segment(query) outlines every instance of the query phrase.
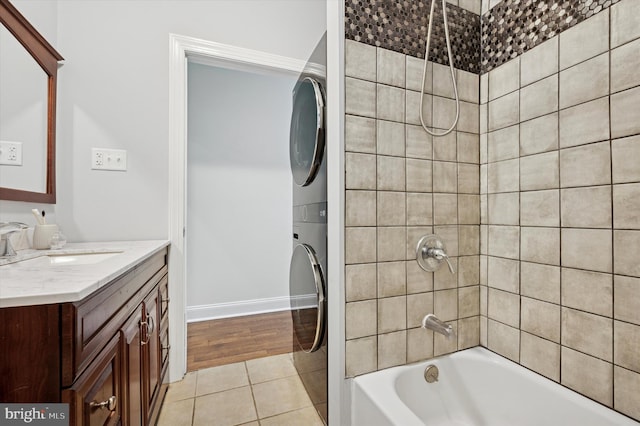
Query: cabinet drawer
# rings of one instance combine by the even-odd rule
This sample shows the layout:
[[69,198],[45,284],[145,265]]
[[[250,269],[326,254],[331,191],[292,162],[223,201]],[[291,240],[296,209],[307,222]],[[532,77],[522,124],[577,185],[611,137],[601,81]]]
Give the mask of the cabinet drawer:
[[122,399],[121,374],[121,360],[119,346],[120,341],[119,335],[115,335],[80,377],[72,387],[62,392],[62,401],[69,403],[71,426],[118,425],[121,421]]
[[83,371],[109,338],[114,335],[125,320],[137,307],[152,288],[167,274],[166,255],[166,250],[163,250],[118,278],[112,283],[82,301],[62,305],[62,387],[70,386]]

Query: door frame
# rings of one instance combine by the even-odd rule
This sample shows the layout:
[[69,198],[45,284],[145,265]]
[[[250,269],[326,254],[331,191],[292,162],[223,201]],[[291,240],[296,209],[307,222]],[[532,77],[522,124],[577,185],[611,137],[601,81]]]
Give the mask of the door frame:
[[185,268],[187,255],[185,241],[187,225],[186,220],[187,172],[187,84],[188,80],[187,65],[189,61],[223,68],[264,73],[290,74],[297,77],[305,66],[304,61],[258,51],[170,33],[169,106],[169,185],[168,189],[169,207],[169,228],[168,233],[171,244],[169,250],[169,295],[171,302],[169,306],[169,313],[171,320],[169,324],[170,354],[169,382],[183,379],[187,366],[186,297],[187,285]]

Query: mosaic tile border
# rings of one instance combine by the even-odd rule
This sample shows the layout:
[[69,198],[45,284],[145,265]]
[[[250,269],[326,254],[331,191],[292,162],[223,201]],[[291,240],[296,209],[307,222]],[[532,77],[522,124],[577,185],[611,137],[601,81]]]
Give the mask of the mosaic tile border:
[[[424,58],[424,52],[426,40],[426,32],[431,4],[430,0],[345,0],[345,38],[420,58]],[[480,70],[480,40],[479,36],[481,28],[479,15],[454,5],[447,4],[447,14],[455,67],[460,69],[478,74]],[[448,65],[448,61],[442,14],[441,2],[437,1],[435,9],[429,60],[441,64]]]
[[504,0],[482,15],[481,21],[481,62],[480,67],[481,73],[485,73],[503,64],[562,32],[598,13],[621,0]]

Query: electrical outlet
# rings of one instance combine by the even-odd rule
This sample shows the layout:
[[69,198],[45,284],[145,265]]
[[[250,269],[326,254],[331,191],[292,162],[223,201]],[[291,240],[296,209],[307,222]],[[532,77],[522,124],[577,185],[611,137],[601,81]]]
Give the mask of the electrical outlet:
[[127,155],[126,150],[96,148],[92,148],[92,163],[91,168],[97,170],[127,171]]
[[22,142],[4,141],[0,141],[0,165],[5,165],[22,166]]

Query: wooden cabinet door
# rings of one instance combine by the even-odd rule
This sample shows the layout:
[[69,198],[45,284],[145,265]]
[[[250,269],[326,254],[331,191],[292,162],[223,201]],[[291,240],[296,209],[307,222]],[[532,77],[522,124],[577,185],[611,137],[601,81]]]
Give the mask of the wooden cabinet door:
[[159,335],[160,319],[160,293],[157,286],[144,301],[144,312],[145,326],[143,330],[144,336],[143,344],[145,347],[144,359],[146,364],[144,372],[146,376],[144,380],[146,405],[145,407],[147,415],[149,416],[156,401],[160,386],[161,362],[161,349]]
[[123,425],[140,426],[146,424],[145,417],[143,399],[143,343],[142,322],[143,314],[142,307],[138,307],[140,308],[132,314],[120,330],[122,343],[123,365],[123,373],[122,378],[125,385],[125,408],[123,416]]
[[115,335],[71,387],[62,391],[62,398],[63,402],[69,403],[70,426],[109,426],[121,424],[122,404],[122,392],[121,357],[119,335]]

